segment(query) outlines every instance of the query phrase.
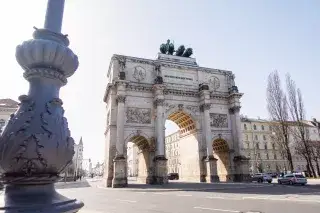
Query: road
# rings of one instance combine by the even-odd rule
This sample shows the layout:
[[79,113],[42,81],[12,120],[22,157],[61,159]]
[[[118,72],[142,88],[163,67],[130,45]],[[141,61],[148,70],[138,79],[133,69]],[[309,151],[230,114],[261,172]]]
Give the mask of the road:
[[274,184],[243,184],[239,183],[219,184],[187,183],[175,182],[165,186],[153,186],[133,184],[129,188],[119,189],[104,188],[99,181],[74,183],[69,188],[67,184],[58,186],[58,191],[71,198],[73,197],[83,201],[86,206],[78,213],[122,213],[126,212],[137,213],[237,213],[299,213],[303,212],[310,213],[318,213],[320,208],[320,185],[300,186],[286,186]]

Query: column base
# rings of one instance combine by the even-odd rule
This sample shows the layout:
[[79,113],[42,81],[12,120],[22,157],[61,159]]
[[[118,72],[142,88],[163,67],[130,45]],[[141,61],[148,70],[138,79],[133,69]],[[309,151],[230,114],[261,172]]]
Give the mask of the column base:
[[25,212],[34,212],[67,213],[75,213],[79,211],[84,205],[83,203],[75,199],[70,199],[58,193],[55,189],[53,184],[48,184],[44,185],[7,185],[5,189],[4,198],[4,206],[0,207],[0,211],[8,213]]
[[237,182],[247,182],[251,180],[251,177],[249,171],[249,158],[246,157],[241,155],[239,155],[234,157],[235,168],[234,181]]
[[207,175],[206,178],[206,182],[209,183],[220,182],[220,179],[218,175],[209,175],[211,176]]
[[154,159],[156,171],[155,170],[154,183],[152,184],[159,184],[157,185],[167,184],[168,182],[167,165],[167,159],[163,156],[156,156]]
[[116,156],[113,161],[114,163],[114,172],[112,182],[112,188],[120,188],[127,187],[128,183],[127,177],[126,174],[126,160],[124,156]]
[[215,182],[220,182],[220,179],[218,175],[217,174],[217,159],[212,156],[209,156],[204,159],[206,164],[207,173],[206,178],[206,182],[210,183]]
[[234,176],[233,178],[234,182],[251,182],[251,175],[249,174],[235,174],[232,176]]

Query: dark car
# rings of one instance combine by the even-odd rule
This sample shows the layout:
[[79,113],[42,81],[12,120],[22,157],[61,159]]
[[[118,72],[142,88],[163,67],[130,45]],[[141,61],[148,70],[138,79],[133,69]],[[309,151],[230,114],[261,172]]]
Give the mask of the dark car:
[[177,173],[169,173],[168,175],[168,179],[171,180],[179,180],[179,174]]
[[272,177],[270,175],[262,173],[256,173],[258,174],[254,174],[251,178],[251,181],[255,181],[259,183],[268,182],[268,183],[272,183]]

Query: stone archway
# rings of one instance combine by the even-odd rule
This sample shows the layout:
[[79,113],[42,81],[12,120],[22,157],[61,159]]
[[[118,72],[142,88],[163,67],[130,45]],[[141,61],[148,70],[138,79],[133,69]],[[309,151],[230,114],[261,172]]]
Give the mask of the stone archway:
[[[140,183],[152,183],[153,179],[152,174],[153,172],[151,171],[153,167],[152,160],[154,156],[154,147],[146,137],[142,135],[134,135],[127,139],[126,145],[130,141],[133,145],[133,150],[131,150],[131,153],[127,153],[127,158],[131,155],[130,159],[127,159],[127,169],[131,166],[134,166],[133,170],[136,170],[137,176],[137,182]],[[131,160],[132,165],[128,165],[129,164],[128,160],[130,161]]]
[[172,136],[168,136],[166,139],[166,157],[168,161],[167,165],[169,172],[172,167],[179,175],[179,179],[187,181],[200,181],[200,166],[201,162],[199,156],[199,147],[197,125],[191,115],[187,113],[183,110],[176,110],[167,115],[167,119],[175,123],[179,128],[178,133],[174,134],[174,138],[167,138]]
[[230,154],[230,150],[228,144],[224,139],[220,138],[216,139],[215,139],[212,144],[213,148],[213,152],[214,156],[218,161],[217,162],[217,174],[219,178],[219,180],[223,182],[232,180],[230,178],[231,169]]

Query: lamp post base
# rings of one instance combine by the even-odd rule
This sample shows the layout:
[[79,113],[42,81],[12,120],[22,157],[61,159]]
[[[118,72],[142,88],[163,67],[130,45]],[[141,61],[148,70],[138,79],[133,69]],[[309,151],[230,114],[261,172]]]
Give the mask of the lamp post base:
[[76,199],[70,199],[59,194],[55,189],[53,184],[46,184],[44,185],[7,185],[5,189],[4,198],[4,203],[0,207],[0,212],[11,213],[21,212],[22,213],[32,213],[36,212],[41,213],[75,213],[79,211],[84,205],[81,201],[77,201]]

